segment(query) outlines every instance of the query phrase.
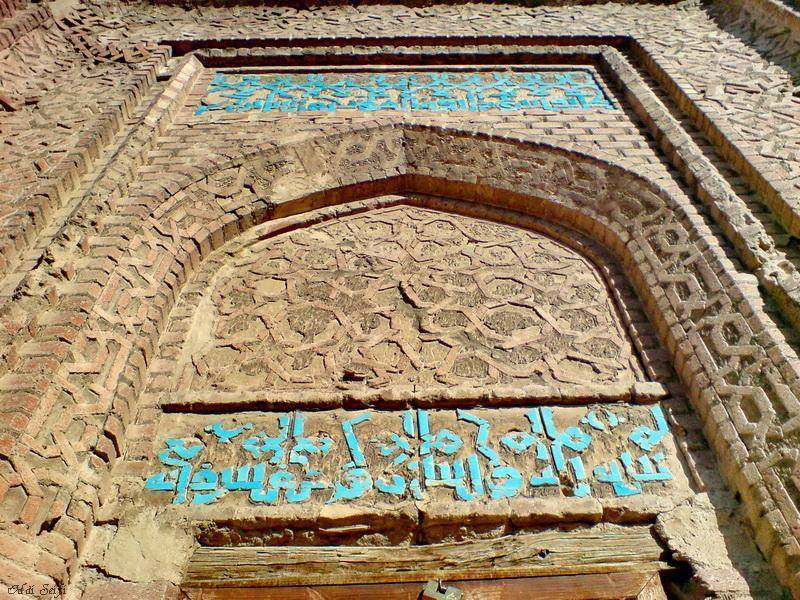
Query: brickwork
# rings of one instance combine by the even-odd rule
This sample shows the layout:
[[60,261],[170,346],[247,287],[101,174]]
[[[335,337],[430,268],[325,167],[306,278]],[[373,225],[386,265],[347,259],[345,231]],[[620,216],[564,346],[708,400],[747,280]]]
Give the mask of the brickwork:
[[[774,202],[796,203],[797,191],[791,124],[796,121],[798,108],[791,80],[783,70],[770,67],[758,54],[731,34],[719,30],[713,20],[692,2],[683,2],[674,7],[631,6],[624,9],[614,5],[583,7],[578,20],[573,20],[571,8],[529,9],[511,6],[493,6],[402,8],[365,7],[348,9],[345,17],[340,7],[322,8],[309,18],[293,9],[251,10],[236,23],[228,19],[224,8],[206,10],[202,22],[192,22],[172,7],[161,7],[163,17],[173,23],[177,18],[185,25],[176,36],[162,30],[157,34],[171,40],[219,39],[219,31],[225,30],[227,37],[242,39],[265,39],[335,37],[350,41],[387,36],[407,37],[413,22],[414,37],[458,37],[530,35],[532,27],[538,37],[584,36],[632,36],[643,52],[653,57],[680,91],[688,96],[711,123],[726,130],[726,137],[735,151],[745,156],[755,153],[765,158],[764,166],[748,161],[755,170],[750,176],[761,181],[762,193],[774,195]],[[134,3],[120,7],[120,18],[136,20],[137,9]],[[778,4],[767,0],[759,4],[770,4],[773,23],[780,8]],[[708,79],[708,62],[715,65],[715,78]],[[764,81],[762,86],[752,86],[752,75]],[[766,131],[767,144],[753,135]],[[770,39],[772,33],[766,24],[763,38]],[[716,37],[714,45],[705,42],[709,34]],[[677,36],[683,41],[678,47],[672,42]],[[749,125],[753,119],[758,119],[758,126]],[[785,40],[782,49],[791,44]]]
[[[214,270],[253,236],[333,218],[332,229],[344,227],[350,210],[369,211],[399,199],[370,200],[390,193],[427,210],[514,223],[571,243],[609,283],[610,296],[588,312],[607,323],[603,339],[624,350],[593,363],[580,348],[559,348],[607,378],[579,377],[587,393],[625,401],[663,398],[686,436],[676,438],[696,492],[716,467],[699,433],[701,427],[729,486],[741,499],[753,538],[785,586],[800,595],[800,500],[797,425],[800,366],[795,346],[800,319],[800,278],[795,238],[800,232],[800,109],[797,54],[800,27],[796,10],[772,0],[750,2],[526,6],[486,4],[321,6],[313,10],[256,4],[205,6],[188,10],[168,3],[84,2],[67,7],[0,1],[0,125],[4,142],[0,167],[0,413],[0,515],[0,580],[73,583],[88,596],[106,593],[101,555],[138,501],[154,450],[152,436],[164,411],[192,411],[194,400],[174,396],[180,389],[213,396],[239,375],[215,375],[214,355],[185,357],[194,373],[184,381],[174,361],[183,348],[206,286],[223,302]],[[197,113],[215,68],[388,63],[401,64],[572,64],[596,70],[615,106],[581,112],[535,110],[431,113],[382,111]],[[682,495],[660,503],[574,505],[571,521],[655,519],[690,498]],[[462,380],[442,379],[456,397],[475,403],[463,388],[488,383],[467,370]],[[285,363],[293,347],[264,344],[247,355]],[[468,337],[487,333],[483,307],[460,326]],[[246,260],[225,289],[228,296],[253,275]],[[619,391],[596,387],[625,370],[614,359],[631,369]],[[564,384],[562,369],[553,357],[541,377]],[[377,355],[368,357],[375,376],[396,385]],[[249,342],[222,336],[208,348],[243,347]],[[567,393],[562,389],[519,392],[528,399]],[[402,340],[410,378],[415,340]],[[166,596],[177,592],[164,583],[146,584]],[[238,311],[219,329],[236,330]],[[319,360],[344,361],[341,348]],[[297,250],[265,243],[269,253]],[[363,302],[390,302],[377,292]],[[313,229],[305,229],[285,239],[301,240]],[[698,575],[710,592],[724,591]],[[631,388],[632,379],[659,383]],[[119,584],[135,596],[135,582]],[[220,518],[196,515],[195,524]],[[167,525],[181,518],[158,514]],[[707,488],[724,497],[720,483]],[[744,583],[729,593],[745,595]]]
[[[374,185],[366,187],[362,183],[360,187],[350,188],[348,184],[354,184],[359,182],[351,176],[348,178],[343,178],[340,173],[353,173],[364,172],[360,170],[365,168],[378,169],[377,173],[371,177],[367,176],[363,181],[365,183],[372,180],[377,177],[379,180],[385,178],[387,166],[394,162],[397,166],[389,172],[404,172],[402,155],[398,156],[398,150],[391,150],[398,147],[398,142],[392,140],[397,138],[399,131],[396,129],[386,129],[384,134],[378,134],[377,132],[382,130],[376,130],[377,137],[370,140],[369,136],[361,140],[358,138],[345,138],[344,143],[334,139],[329,142],[311,142],[308,150],[297,150],[288,154],[279,154],[268,159],[255,159],[250,163],[257,170],[253,172],[254,181],[264,179],[264,173],[273,173],[275,169],[274,165],[278,165],[290,161],[295,165],[295,169],[303,169],[295,156],[302,156],[313,171],[306,171],[306,177],[297,178],[292,172],[292,170],[284,170],[281,175],[280,170],[277,175],[272,175],[267,178],[268,181],[273,180],[273,192],[272,197],[279,201],[279,194],[289,194],[290,197],[298,196],[302,197],[307,194],[297,189],[298,185],[303,186],[307,185],[311,177],[311,173],[315,172],[314,165],[332,165],[331,170],[324,169],[325,178],[331,177],[331,183],[327,184],[320,182],[319,184],[326,188],[329,184],[338,187],[343,186],[343,190],[353,189],[352,193],[361,194],[370,193],[370,188],[374,189]],[[210,228],[207,226],[198,228],[199,224],[196,219],[201,215],[196,211],[190,216],[178,205],[172,203],[167,205],[163,205],[159,212],[162,216],[173,215],[178,215],[180,221],[176,222],[175,226],[162,226],[161,230],[165,232],[172,231],[179,236],[182,229],[179,223],[188,217],[191,229],[203,232],[206,231],[210,232],[200,234],[207,237],[209,245],[215,234],[212,231],[217,230],[221,236],[225,230],[222,224],[225,220],[223,216],[224,212],[220,212],[216,220],[222,229]],[[566,186],[568,181],[573,181],[571,178],[559,176],[558,169],[553,169],[553,164],[546,161],[532,160],[533,157],[529,157],[523,160],[527,164],[541,164],[541,168],[543,172],[539,171],[535,177],[536,182],[531,184],[534,188],[538,188],[543,185],[543,179],[554,178],[552,187],[548,188],[551,193],[556,193],[569,198],[575,190],[560,186]],[[406,141],[406,147],[437,148],[450,148],[456,143],[459,138],[447,138],[446,141],[441,138],[438,142],[434,134],[428,134],[423,130],[410,130]],[[458,176],[456,170],[458,167],[453,156],[491,156],[493,153],[484,151],[473,152],[468,146],[461,146],[460,151],[453,154],[449,151],[444,152],[443,155],[450,158],[445,160],[451,166],[437,167],[438,170],[444,168],[448,175],[448,179],[459,177],[460,184],[458,185],[459,193],[463,195],[468,186],[469,176]],[[228,204],[227,201],[222,201],[226,207],[223,211],[237,210],[236,207],[241,205],[245,198],[239,193],[232,191],[240,188],[237,185],[231,186],[231,182],[238,180],[239,176],[235,175],[229,171],[223,171],[211,181],[225,182],[224,188],[220,188],[218,184],[214,184],[214,194],[236,194],[237,200],[232,204]],[[429,191],[442,192],[441,185],[434,183],[438,180],[434,180],[431,184],[425,185],[424,182],[428,180],[430,167],[427,167],[428,161],[419,159],[421,158],[412,154],[407,159],[413,165],[421,165],[421,174],[411,179],[411,183],[405,182],[401,179],[397,185],[424,185],[423,190]],[[198,206],[202,203],[199,199],[195,192],[190,192],[189,188],[178,194],[190,206]],[[273,217],[278,217],[284,214],[290,214],[298,210],[302,210],[299,206],[295,208],[291,203],[285,209],[281,209],[279,205],[274,208]],[[497,162],[484,162],[483,169],[483,173],[492,172],[492,168],[498,168],[503,164],[508,164],[504,158],[497,158]],[[624,204],[621,210],[626,211],[621,213],[617,213],[627,225],[637,230],[642,229],[636,224],[631,224],[629,220],[625,215],[637,214],[629,211],[634,209],[628,209]],[[699,282],[690,285],[709,285],[699,283],[701,281],[700,277],[711,277],[714,271],[705,271],[702,269],[690,280]],[[318,197],[327,202],[346,199],[349,196],[339,196],[336,194],[327,194]],[[622,189],[629,190],[629,194],[633,194],[637,186],[632,182],[623,183],[618,181],[618,183]],[[390,153],[381,152],[383,160],[377,161],[373,158],[371,152],[381,150],[371,150],[374,149],[386,148]],[[317,153],[321,151],[321,147],[327,147],[331,149],[327,152],[333,151],[333,154],[326,158],[321,158]],[[517,209],[525,207],[525,210],[535,210],[534,205],[527,205],[521,200],[513,205]],[[682,210],[689,210],[689,214],[695,214],[693,218],[697,227],[705,227],[702,222],[691,209],[687,206]],[[677,321],[671,324],[662,320],[659,326],[663,330],[678,327]],[[700,298],[697,295],[698,292],[702,294],[707,293],[698,287],[693,300],[691,294],[683,299],[693,302]],[[434,135],[434,137],[425,138],[420,143],[420,147],[413,144],[412,140],[418,139],[418,135]],[[603,184],[587,184],[587,190],[591,189],[592,193],[598,189],[604,189]],[[350,163],[354,158],[353,151],[357,148],[361,148],[361,158],[356,157],[357,163]],[[504,183],[502,189],[510,191],[513,198],[513,192],[516,188],[512,185]],[[747,296],[752,301],[758,297],[758,293],[751,289]],[[581,180],[590,176],[585,172],[580,172],[576,174],[576,179]],[[343,160],[351,164],[349,167],[342,169],[337,168]],[[501,201],[496,193],[492,194],[487,190],[488,197],[493,198],[497,202]],[[719,253],[716,260],[721,260],[730,267],[730,263]],[[606,206],[609,210],[616,211],[613,206],[606,203],[600,202],[599,206]],[[469,172],[473,172],[475,163],[470,163],[466,168]],[[547,215],[553,216],[552,209],[541,208]],[[596,201],[587,199],[587,207],[595,205]],[[739,297],[738,302],[749,301],[741,296],[741,291],[738,291]],[[689,384],[690,389],[707,389],[704,387],[699,387]],[[751,435],[758,435],[756,432],[758,428],[751,427]],[[684,375],[689,375],[692,373],[691,368],[685,369]],[[500,141],[500,149],[514,146],[505,145]],[[246,186],[249,180],[248,176],[244,174],[244,182]],[[677,343],[677,339],[673,344],[673,350],[678,350]],[[709,240],[714,238],[706,233],[704,239]],[[760,372],[764,365],[760,364],[755,369]],[[655,198],[653,192],[649,192],[649,198]],[[213,212],[207,214],[207,218],[213,218]],[[674,298],[676,302],[682,302],[677,295]],[[650,285],[648,289],[657,290],[658,288]],[[658,210],[654,206],[651,211],[656,210],[654,214],[658,214]],[[132,306],[133,311],[132,316],[136,311],[136,306]],[[467,143],[470,138],[466,137],[463,143]],[[247,216],[241,215],[245,218],[245,222],[249,222]],[[316,178],[319,178],[323,173],[317,173]],[[161,264],[161,261],[156,260],[154,264]],[[576,222],[574,216],[569,222]],[[396,180],[398,178],[390,178],[389,181]],[[662,305],[667,302],[665,296]],[[702,315],[703,311],[699,311],[698,316]],[[720,356],[715,353],[718,361]],[[591,169],[588,171],[596,175]],[[515,176],[519,177],[522,173],[519,173]],[[134,298],[140,295],[135,293]],[[755,448],[759,445],[756,441]],[[475,143],[481,143],[477,139]],[[657,221],[662,220],[658,216]],[[717,288],[718,294],[721,288]],[[159,237],[164,238],[162,233]],[[697,337],[698,341],[703,338]],[[317,159],[313,158],[317,154]],[[433,171],[435,176],[437,171]],[[331,176],[326,174],[331,172]],[[155,204],[160,204],[157,200]],[[224,238],[219,238],[220,242]],[[627,262],[627,260],[623,259],[623,262]],[[695,268],[700,268],[698,264]],[[448,193],[453,194],[452,190]],[[727,305],[723,302],[722,306]],[[183,260],[189,260],[188,257]],[[641,287],[638,291],[641,293]],[[712,439],[721,439],[718,437]],[[262,209],[256,208],[257,211]],[[262,173],[259,177],[258,173]],[[294,186],[290,185],[294,182]],[[734,283],[734,287],[738,287]],[[687,288],[690,290],[694,288]]]

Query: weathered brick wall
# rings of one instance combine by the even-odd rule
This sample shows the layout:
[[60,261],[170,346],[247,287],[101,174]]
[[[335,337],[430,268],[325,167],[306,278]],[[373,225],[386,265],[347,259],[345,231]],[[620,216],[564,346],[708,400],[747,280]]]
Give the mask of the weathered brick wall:
[[[800,324],[800,280],[794,236],[800,234],[800,98],[797,94],[797,15],[769,0],[744,5],[698,3],[524,7],[492,4],[326,6],[309,11],[283,6],[208,6],[191,10],[169,4],[89,2],[56,19],[44,5],[0,4],[0,124],[4,143],[0,177],[0,272],[4,274],[0,357],[2,514],[7,520],[2,535],[0,572],[6,580],[66,581],[75,575],[95,523],[117,523],[120,475],[132,490],[142,478],[133,459],[112,479],[111,468],[126,451],[126,439],[146,439],[158,407],[139,398],[153,376],[170,368],[158,356],[159,339],[184,284],[212,249],[273,214],[281,203],[312,195],[291,210],[390,193],[419,192],[499,203],[499,189],[526,198],[549,194],[557,200],[540,215],[581,231],[610,249],[629,277],[657,334],[645,336],[665,370],[671,362],[691,403],[731,487],[741,495],[757,542],[785,583],[797,593],[800,567],[794,437],[798,387],[794,329]],[[421,54],[443,61],[458,50],[476,64],[495,54],[515,53],[527,61],[572,53],[599,65],[621,106],[588,113],[560,112],[399,114],[388,112],[285,115],[272,113],[194,114],[212,74],[194,58],[169,59],[168,41],[178,54],[196,48],[202,61],[240,63],[313,57],[407,55],[410,64]],[[261,196],[231,199],[221,181],[259,166],[247,157],[256,155],[295,164],[293,173],[260,173],[268,184]],[[594,185],[574,190],[562,157],[578,162]],[[587,194],[607,189],[608,214],[598,214]],[[532,159],[526,152],[539,152],[555,172],[520,165]],[[678,236],[669,249],[657,247],[668,228]],[[296,161],[304,154],[317,160],[318,174]],[[714,321],[731,323],[736,335],[720,332]],[[511,208],[530,210],[521,199]],[[548,143],[558,150],[532,150]],[[194,215],[191,206],[211,207]]]
[[[730,141],[748,156],[748,142],[758,147],[755,152],[769,159],[765,143],[751,134],[756,130],[771,134],[765,137],[778,146],[771,152],[785,164],[774,176],[765,178],[772,185],[793,184],[785,190],[796,201],[798,175],[791,169],[793,143],[791,135],[782,135],[780,125],[797,117],[797,105],[792,94],[791,76],[785,70],[771,66],[758,53],[759,47],[750,47],[741,41],[735,26],[723,31],[708,14],[691,1],[672,6],[620,7],[613,4],[580,8],[577,19],[570,8],[526,8],[507,6],[491,6],[403,8],[368,7],[354,8],[331,7],[319,9],[310,16],[286,7],[266,11],[243,8],[237,22],[228,17],[224,8],[205,10],[202,20],[189,19],[175,7],[161,7],[160,16],[172,23],[182,21],[181,33],[166,31],[153,22],[157,35],[170,40],[215,39],[234,37],[242,39],[333,38],[356,40],[387,36],[412,37],[429,37],[467,38],[477,36],[629,36],[638,41],[645,56],[652,55],[669,78],[678,84],[682,93],[688,94],[714,125],[731,127]],[[793,33],[770,30],[775,26],[773,22],[764,22],[760,45],[775,61],[792,52]],[[136,14],[148,14],[134,4],[125,4],[119,16],[125,20],[137,20]],[[757,127],[748,124],[755,118],[760,119]],[[713,65],[713,76],[709,77],[709,64]],[[753,79],[762,80],[762,85],[753,84]],[[728,7],[726,15],[736,12]],[[783,43],[770,42],[775,37]]]

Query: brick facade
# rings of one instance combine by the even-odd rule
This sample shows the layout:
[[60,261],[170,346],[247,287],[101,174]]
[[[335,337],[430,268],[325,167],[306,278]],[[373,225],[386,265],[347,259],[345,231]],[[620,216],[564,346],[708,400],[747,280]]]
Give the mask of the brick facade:
[[[449,508],[412,510],[397,518],[396,531],[423,531],[431,542],[460,519],[472,519],[496,532],[563,523],[653,522],[677,561],[688,562],[697,594],[719,597],[780,597],[783,587],[800,598],[800,464],[798,460],[800,281],[797,242],[800,229],[800,13],[791,1],[584,3],[426,4],[299,5],[225,2],[197,5],[141,1],[35,3],[0,1],[0,438],[0,579],[9,584],[66,585],[75,597],[179,597],[180,572],[196,541],[224,546],[247,534],[262,540],[285,528],[324,542],[320,528],[392,520],[375,508],[332,517],[323,511],[266,517],[252,507],[165,509],[142,495],[164,421],[188,413],[276,409],[259,390],[224,386],[196,361],[194,322],[221,272],[238,272],[223,297],[252,275],[230,262],[242,249],[292,230],[311,236],[315,225],[397,206],[491,221],[539,232],[587,259],[609,290],[607,321],[630,373],[614,384],[589,377],[579,392],[548,371],[545,388],[469,392],[508,380],[445,379],[452,401],[497,407],[535,398],[659,402],[666,408],[687,475],[685,489],[627,500],[602,498],[533,501],[466,515]],[[609,97],[612,107],[586,110],[390,111],[199,111],[215,72],[235,70],[431,68],[444,65],[476,68],[539,65],[589,68]],[[298,386],[297,403],[317,408],[437,404],[441,392],[403,394],[400,377],[365,385],[355,385]],[[715,532],[743,539],[740,557],[704,563],[702,550],[685,550],[672,532],[674,517],[687,508],[725,521]],[[175,556],[163,561],[154,541],[138,570],[119,563],[145,520],[175,535]],[[245,334],[215,341],[220,347],[248,343]],[[223,392],[241,392],[226,409]],[[224,325],[233,331],[244,308]]]

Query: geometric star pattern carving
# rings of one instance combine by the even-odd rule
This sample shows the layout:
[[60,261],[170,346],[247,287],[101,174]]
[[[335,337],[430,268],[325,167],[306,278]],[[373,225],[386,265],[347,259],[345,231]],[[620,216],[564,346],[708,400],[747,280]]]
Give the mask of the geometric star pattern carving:
[[196,373],[190,388],[229,391],[328,388],[332,385],[413,386],[509,384],[621,384],[633,382],[631,345],[621,327],[605,283],[593,265],[574,251],[541,234],[491,222],[400,205],[317,225],[245,246],[227,258],[200,306],[204,312],[194,323],[182,356],[191,357]]

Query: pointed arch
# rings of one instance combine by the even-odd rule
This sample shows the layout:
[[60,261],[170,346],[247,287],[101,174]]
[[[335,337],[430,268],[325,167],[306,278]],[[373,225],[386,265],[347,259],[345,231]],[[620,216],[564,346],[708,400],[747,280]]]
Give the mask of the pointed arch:
[[[166,188],[128,199],[149,213],[133,240],[119,239],[118,261],[108,280],[102,283],[90,316],[77,336],[82,348],[102,346],[112,332],[126,331],[121,369],[97,369],[89,386],[103,391],[103,408],[72,409],[69,421],[87,417],[86,410],[105,411],[125,425],[149,371],[157,342],[174,301],[189,276],[212,250],[256,224],[318,208],[388,194],[429,194],[507,209],[567,226],[598,242],[621,264],[669,354],[732,486],[740,493],[755,528],[762,532],[757,542],[785,577],[800,571],[799,520],[797,504],[800,468],[793,440],[800,436],[800,403],[797,398],[800,362],[765,312],[753,277],[737,272],[709,227],[686,198],[612,162],[567,148],[452,130],[404,125],[363,129],[284,145],[203,165]],[[57,379],[87,385],[80,365],[64,363]]]

